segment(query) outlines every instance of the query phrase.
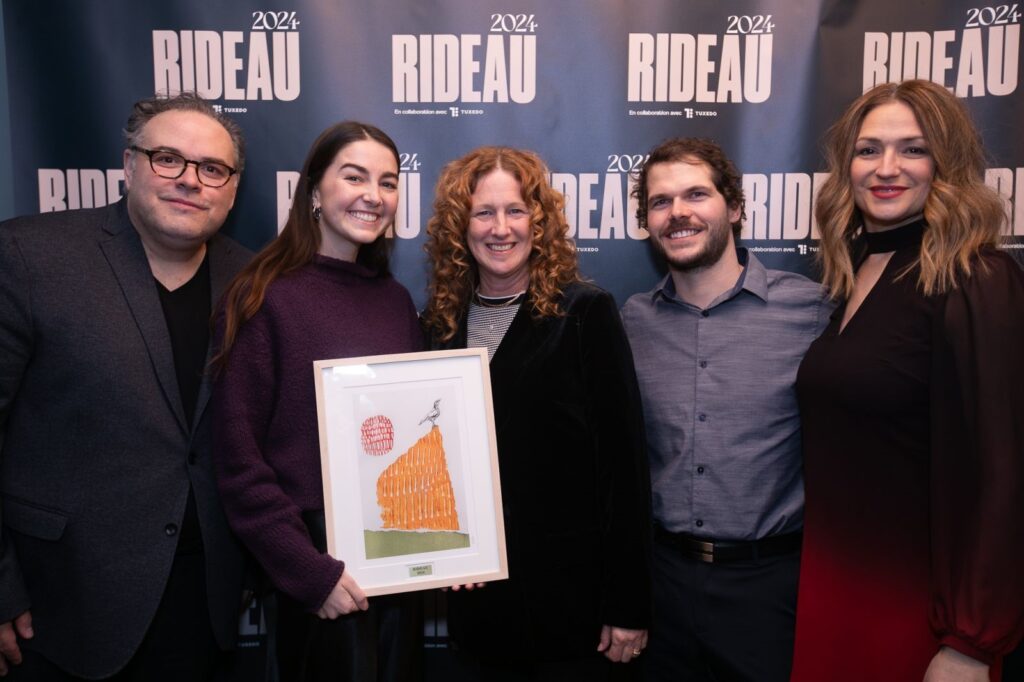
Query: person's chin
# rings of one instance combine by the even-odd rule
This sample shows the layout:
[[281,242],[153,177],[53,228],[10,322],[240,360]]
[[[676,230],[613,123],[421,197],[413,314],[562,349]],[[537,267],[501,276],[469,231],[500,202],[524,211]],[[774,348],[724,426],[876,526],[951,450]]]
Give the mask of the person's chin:
[[701,251],[683,256],[679,256],[668,259],[669,267],[677,271],[686,272],[703,269],[713,264],[706,251],[701,249]]
[[360,245],[364,245],[372,243],[380,236],[381,231],[374,226],[360,226],[348,230],[348,238],[353,242]]
[[190,234],[200,234],[207,231],[210,221],[206,215],[188,214],[184,214],[172,212],[157,216],[158,224],[161,225],[165,232],[185,235]]
[[668,249],[662,251],[663,255],[668,263],[680,267],[685,267],[689,264],[704,258],[706,251],[706,246],[703,244],[690,244],[686,248]]

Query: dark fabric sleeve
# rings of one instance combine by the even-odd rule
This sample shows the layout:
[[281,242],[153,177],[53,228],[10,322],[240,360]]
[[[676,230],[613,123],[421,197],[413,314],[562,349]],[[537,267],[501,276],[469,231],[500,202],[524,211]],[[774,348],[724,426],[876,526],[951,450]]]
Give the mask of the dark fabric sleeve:
[[933,597],[931,625],[941,643],[987,664],[1013,649],[1024,633],[1024,275],[1012,259],[1002,253],[987,252],[974,262],[972,275],[948,296],[937,317],[932,372],[932,464],[930,494]]
[[630,349],[613,297],[602,291],[591,299],[583,314],[580,333],[582,362],[588,399],[588,423],[593,432],[598,454],[604,521],[602,525],[604,556],[601,615],[603,624],[630,629],[648,628],[650,621],[651,492],[639,390]]
[[[268,431],[275,403],[274,343],[266,320],[266,306],[241,327],[226,363],[219,373],[212,398],[213,414],[214,463],[225,512],[232,528],[262,566],[273,584],[312,612],[318,610],[342,575],[344,563],[318,551],[314,545],[299,508],[279,484],[276,473],[266,460],[263,448],[268,447]],[[222,332],[219,327],[217,343]]]
[[[0,231],[0,456],[10,456],[4,451],[7,422],[32,353],[33,346],[31,304],[31,294],[28,275],[22,256],[12,235],[5,231]],[[5,533],[0,529],[0,623],[9,622],[29,608],[29,597],[14,550]],[[0,524],[4,521],[0,514]]]

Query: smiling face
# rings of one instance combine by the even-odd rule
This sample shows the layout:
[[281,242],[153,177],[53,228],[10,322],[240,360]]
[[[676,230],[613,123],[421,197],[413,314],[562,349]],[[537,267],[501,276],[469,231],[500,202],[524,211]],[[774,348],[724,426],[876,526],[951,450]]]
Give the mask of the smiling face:
[[312,194],[312,207],[321,209],[319,224],[322,239],[318,254],[354,263],[360,246],[373,243],[392,222],[396,214],[399,197],[398,188],[399,181],[397,160],[389,148],[375,140],[361,139],[347,145],[340,150],[326,170]]
[[[182,175],[177,179],[162,178],[154,172],[146,155],[127,149],[124,154],[125,185],[128,190],[127,205],[129,216],[148,252],[152,254],[164,254],[172,252],[196,252],[222,226],[235,199],[239,176],[233,175],[224,186],[215,188],[200,184],[195,165],[188,165]],[[214,161],[233,167],[237,166],[235,151],[229,134],[219,122],[204,114],[192,111],[170,110],[156,115],[146,123],[140,132],[138,146],[150,149],[173,151],[188,159]]]
[[863,215],[865,228],[869,231],[883,231],[907,222],[922,213],[934,175],[934,160],[913,111],[904,102],[894,101],[875,107],[865,116],[856,141],[850,171],[854,200]]
[[498,167],[480,178],[472,195],[466,239],[470,250],[478,265],[480,293],[486,296],[510,295],[526,290],[529,280],[529,259],[533,236],[529,209],[522,196],[521,184],[514,176]]
[[647,172],[647,227],[652,245],[665,257],[670,269],[681,272],[688,272],[707,268],[718,263],[726,251],[734,246],[732,223],[739,220],[740,209],[727,207],[725,198],[715,187],[711,169],[705,162],[679,161],[653,164]]

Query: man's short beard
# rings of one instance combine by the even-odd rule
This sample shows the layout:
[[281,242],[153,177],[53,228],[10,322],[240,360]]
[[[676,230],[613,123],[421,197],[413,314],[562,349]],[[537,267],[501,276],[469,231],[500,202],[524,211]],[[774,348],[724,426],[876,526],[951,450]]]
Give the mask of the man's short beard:
[[656,239],[657,249],[665,259],[668,266],[671,270],[688,273],[704,270],[718,263],[729,246],[729,235],[733,228],[730,223],[709,225],[707,229],[707,238],[705,246],[701,251],[694,255],[686,257],[671,258],[659,241]]

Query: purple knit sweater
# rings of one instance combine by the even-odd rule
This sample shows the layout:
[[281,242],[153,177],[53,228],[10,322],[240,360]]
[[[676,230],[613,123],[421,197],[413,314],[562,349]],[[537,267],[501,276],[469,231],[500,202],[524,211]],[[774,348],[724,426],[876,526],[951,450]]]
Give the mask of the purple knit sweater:
[[389,276],[379,277],[360,265],[317,256],[311,264],[278,279],[269,287],[261,310],[241,327],[227,361],[217,379],[213,401],[215,466],[224,507],[232,528],[264,568],[274,585],[313,612],[319,608],[340,578],[345,564],[315,549],[300,513],[324,508],[316,405],[312,364],[314,360],[417,351],[423,346],[414,306],[406,289]]

